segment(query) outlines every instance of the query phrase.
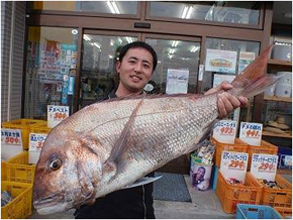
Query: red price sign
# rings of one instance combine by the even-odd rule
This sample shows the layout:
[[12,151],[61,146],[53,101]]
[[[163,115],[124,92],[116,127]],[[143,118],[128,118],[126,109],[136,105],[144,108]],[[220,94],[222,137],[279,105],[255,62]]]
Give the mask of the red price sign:
[[241,170],[245,168],[245,166],[244,161],[235,160],[231,160],[230,164],[228,165],[229,169],[233,168],[231,169],[237,169],[235,168],[241,169]]
[[54,118],[54,119],[58,119],[56,120],[61,119],[65,119],[66,117],[66,113],[56,112],[55,111]]
[[274,164],[272,163],[261,163],[261,164],[258,169],[260,171],[270,171],[274,169]]
[[20,143],[20,141],[18,137],[6,137],[5,139],[5,143],[8,144],[16,144]]
[[221,134],[227,134],[225,135],[233,134],[233,128],[231,127],[222,127],[220,130]]
[[260,131],[252,130],[247,130],[246,132],[246,136],[249,137],[259,137],[260,135]]

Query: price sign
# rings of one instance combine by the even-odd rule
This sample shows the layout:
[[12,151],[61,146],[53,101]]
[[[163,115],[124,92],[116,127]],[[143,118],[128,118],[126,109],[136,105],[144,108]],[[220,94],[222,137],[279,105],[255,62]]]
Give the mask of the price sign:
[[223,151],[222,154],[220,168],[221,172],[225,179],[236,179],[244,183],[247,168],[248,160],[248,154],[246,153],[237,152]]
[[222,120],[218,122],[217,122],[214,128],[213,133],[213,138],[222,143],[232,144],[235,142],[237,126],[237,121],[227,120]]
[[30,132],[29,147],[29,151],[40,151],[42,148],[44,143],[47,136],[47,134],[31,133]]
[[262,133],[262,129],[263,125],[259,123],[255,123],[241,122],[240,129],[240,133],[239,138],[250,145],[255,146],[259,146],[261,145]]
[[68,117],[69,117],[69,107],[67,106],[60,106],[48,105],[47,108],[47,113],[48,127],[54,128],[52,127],[54,127],[58,124],[63,120]]
[[23,147],[22,146],[22,141],[21,130],[19,129],[1,129],[1,143],[4,145],[14,145]]
[[273,181],[275,180],[275,176],[277,171],[278,157],[277,155],[261,154],[254,154],[252,155],[251,172],[255,177],[268,180],[269,181]]

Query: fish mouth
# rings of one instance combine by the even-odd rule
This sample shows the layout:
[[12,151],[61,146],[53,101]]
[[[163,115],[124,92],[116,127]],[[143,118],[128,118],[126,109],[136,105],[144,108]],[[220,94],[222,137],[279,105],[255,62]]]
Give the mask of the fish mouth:
[[33,206],[34,204],[34,207],[37,211],[39,214],[44,215],[60,212],[64,211],[68,209],[68,203],[64,201],[64,199],[62,196],[54,194],[44,198],[42,198],[39,200],[34,201]]

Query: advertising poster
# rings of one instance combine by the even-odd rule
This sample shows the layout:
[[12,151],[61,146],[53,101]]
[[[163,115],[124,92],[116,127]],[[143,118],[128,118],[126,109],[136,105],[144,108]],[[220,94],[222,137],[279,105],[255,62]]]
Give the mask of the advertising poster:
[[189,70],[188,70],[169,69],[168,68],[167,75],[166,94],[179,94],[177,93],[186,94],[188,89]]
[[239,56],[238,69],[238,74],[242,72],[250,63],[252,63],[255,58],[255,53],[251,52],[240,52]]
[[235,74],[236,72],[237,52],[235,51],[219,50],[211,49],[207,49],[206,54],[205,71],[219,72],[226,73]]

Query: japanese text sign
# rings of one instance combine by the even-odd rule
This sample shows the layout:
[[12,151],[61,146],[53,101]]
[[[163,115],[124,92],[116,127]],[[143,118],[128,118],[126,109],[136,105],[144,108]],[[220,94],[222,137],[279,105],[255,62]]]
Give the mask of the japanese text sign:
[[69,107],[67,106],[60,106],[48,105],[47,108],[47,115],[48,127],[54,128],[52,127],[54,127],[58,124],[63,120],[68,117],[69,117]]
[[21,130],[19,129],[1,129],[1,143],[4,145],[14,145],[23,147],[22,146],[22,139]]
[[40,151],[42,148],[44,143],[47,136],[47,134],[34,133],[30,133],[29,146],[29,150],[32,151]]
[[221,172],[225,179],[236,179],[241,182],[244,183],[247,169],[248,159],[248,155],[247,153],[237,152],[223,151],[222,154],[220,168]]
[[257,178],[265,179],[269,181],[274,181],[277,170],[278,161],[278,157],[277,155],[261,154],[253,154],[252,157],[251,169],[251,173]]
[[239,138],[250,145],[255,146],[261,146],[262,132],[263,125],[259,123],[255,123],[241,122],[240,129],[240,133]]
[[227,120],[222,120],[218,122],[217,122],[213,130],[213,138],[222,143],[233,144],[234,144],[236,136],[237,126],[237,121]]

